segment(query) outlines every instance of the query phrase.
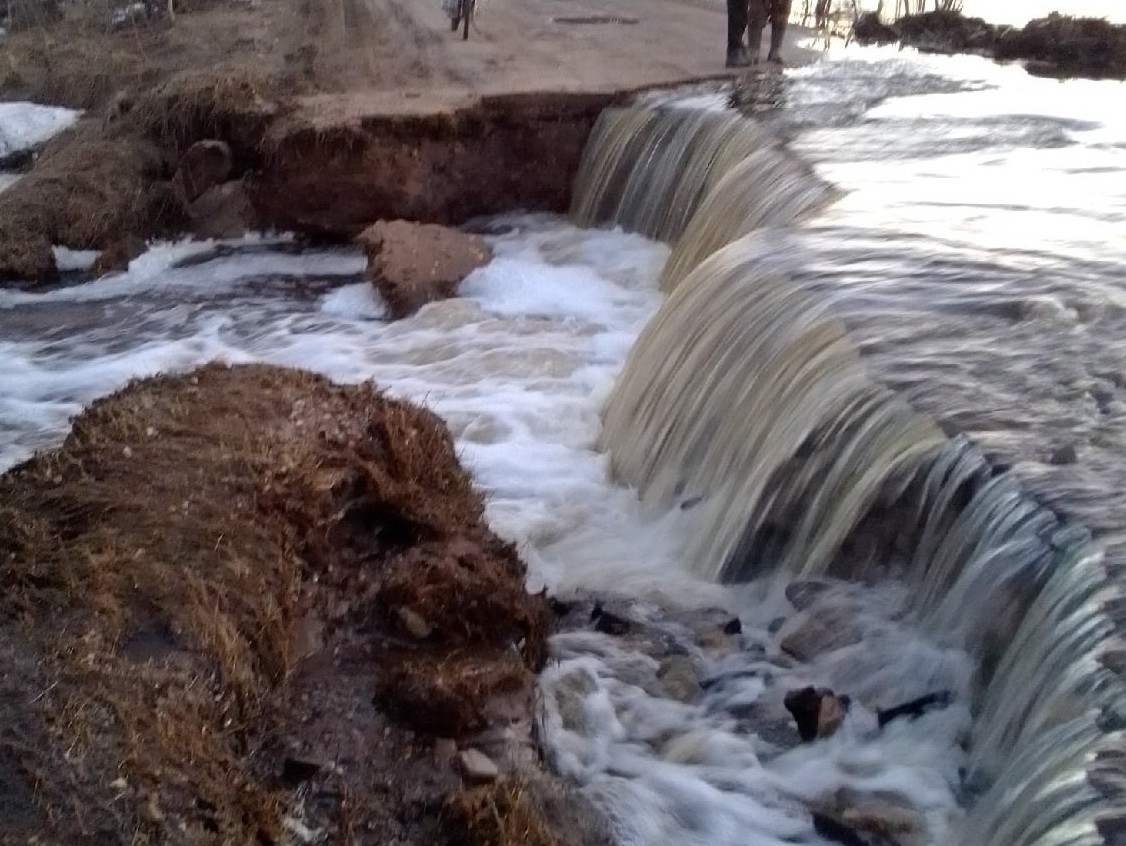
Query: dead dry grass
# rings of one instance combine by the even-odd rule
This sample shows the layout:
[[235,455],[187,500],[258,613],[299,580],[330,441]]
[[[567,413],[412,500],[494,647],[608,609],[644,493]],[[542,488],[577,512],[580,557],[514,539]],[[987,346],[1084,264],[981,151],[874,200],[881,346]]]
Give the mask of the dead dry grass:
[[[483,725],[463,715],[486,713],[487,698],[528,686],[531,666],[543,658],[547,613],[541,600],[526,595],[520,561],[483,524],[481,499],[460,467],[446,427],[426,410],[388,399],[370,386],[339,387],[310,374],[273,368],[209,366],[191,375],[139,381],[83,412],[61,449],[40,455],[0,478],[0,640],[24,643],[29,661],[0,651],[2,676],[15,693],[0,703],[0,745],[27,789],[17,811],[66,843],[280,843],[292,792],[277,785],[265,752],[306,720],[332,709],[330,695],[304,696],[293,688],[295,622],[319,619],[336,643],[376,660],[356,663],[353,683],[361,690],[365,674],[388,709],[418,727],[421,704],[435,726],[452,733]],[[392,608],[407,605],[433,622],[436,637],[417,641],[394,629]],[[1,742],[18,725],[42,742],[19,748]],[[348,699],[349,714],[370,707],[371,695]],[[389,813],[380,803],[368,803],[372,815]]]
[[542,812],[537,807],[521,783],[507,780],[492,785],[464,790],[452,797],[446,804],[445,809],[451,828],[455,833],[451,843],[462,846],[560,846],[561,841],[545,822]]

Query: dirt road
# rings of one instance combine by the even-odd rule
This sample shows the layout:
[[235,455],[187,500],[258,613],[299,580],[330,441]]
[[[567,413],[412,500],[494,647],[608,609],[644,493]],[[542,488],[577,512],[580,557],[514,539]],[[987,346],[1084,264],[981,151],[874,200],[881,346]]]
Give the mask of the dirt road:
[[[478,14],[468,42],[452,31],[439,0],[326,0],[317,71],[322,92],[349,92],[380,111],[410,110],[484,95],[552,91],[609,91],[728,76],[724,67],[726,18],[722,0],[479,0]],[[796,46],[810,31],[792,25],[786,51],[788,62],[800,64],[816,59],[817,52]]]

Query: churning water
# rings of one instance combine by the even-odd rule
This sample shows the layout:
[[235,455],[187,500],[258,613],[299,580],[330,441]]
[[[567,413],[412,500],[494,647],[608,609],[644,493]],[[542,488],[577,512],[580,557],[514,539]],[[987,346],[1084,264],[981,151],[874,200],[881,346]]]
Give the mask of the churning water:
[[[42,293],[0,292],[0,467],[57,442],[80,407],[137,376],[222,358],[310,367],[345,382],[369,378],[442,414],[488,499],[493,528],[520,543],[534,586],[619,597],[613,608],[633,622],[624,636],[580,625],[555,638],[555,660],[544,673],[545,733],[555,765],[608,813],[623,844],[822,844],[837,819],[862,843],[1042,846],[1114,842],[1121,799],[1122,684],[1111,669],[1117,593],[1103,574],[1121,565],[1126,315],[1119,279],[1126,253],[1126,120],[1120,83],[1050,82],[974,59],[933,59],[883,51],[852,51],[766,81],[754,95],[709,92],[606,114],[592,139],[576,196],[575,221],[627,228],[582,228],[552,216],[515,216],[486,222],[497,258],[462,284],[461,296],[388,324],[356,250],[301,252],[283,238],[156,247],[119,276]],[[812,683],[852,696],[852,710],[832,737],[798,744],[781,701],[786,692]],[[939,691],[946,706],[884,725],[879,710]],[[725,615],[739,615],[742,632],[721,633]],[[756,124],[737,117],[730,103],[756,113]]]

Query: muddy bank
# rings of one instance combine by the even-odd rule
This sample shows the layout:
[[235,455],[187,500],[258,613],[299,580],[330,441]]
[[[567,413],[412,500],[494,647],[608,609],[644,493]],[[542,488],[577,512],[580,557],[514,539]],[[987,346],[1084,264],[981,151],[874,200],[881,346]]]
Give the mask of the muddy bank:
[[603,108],[618,98],[612,94],[555,94],[492,97],[462,108],[421,115],[363,115],[340,119],[305,110],[272,125],[263,143],[265,154],[262,169],[252,177],[251,192],[255,206],[270,226],[336,236],[352,236],[377,219],[399,219],[455,225],[475,216],[517,209],[564,211],[569,205],[572,180],[592,125]]
[[[244,230],[274,228],[320,238],[351,239],[373,221],[398,219],[456,225],[472,217],[516,209],[565,211],[587,136],[602,108],[620,98],[612,94],[545,94],[488,98],[461,108],[417,114],[356,114],[346,102],[327,114],[323,104],[284,103],[274,80],[243,73],[182,74],[136,102],[123,102],[107,121],[89,121],[50,145],[32,171],[0,197],[0,284],[48,282],[57,277],[51,245],[114,251],[123,240],[187,234],[236,237]],[[184,193],[198,148],[206,146],[228,149],[222,184],[208,184],[208,192]]]
[[534,740],[534,673],[544,663],[550,616],[543,599],[526,594],[522,561],[484,524],[482,500],[461,468],[445,425],[425,410],[386,398],[371,386],[341,387],[307,373],[268,367],[214,365],[191,374],[139,381],[83,412],[64,444],[0,476],[0,736],[0,811],[11,843],[33,836],[66,843],[410,843],[598,843],[602,830],[592,814],[541,768]]
[[936,12],[903,17],[891,25],[881,24],[875,14],[862,15],[855,26],[855,38],[861,44],[900,43],[923,51],[948,54],[970,52],[1001,60],[1023,60],[1032,74],[1126,78],[1126,26],[1110,24],[1105,19],[1077,18],[1055,14],[1030,22],[1022,28],[992,25],[979,18],[966,17],[956,12]]

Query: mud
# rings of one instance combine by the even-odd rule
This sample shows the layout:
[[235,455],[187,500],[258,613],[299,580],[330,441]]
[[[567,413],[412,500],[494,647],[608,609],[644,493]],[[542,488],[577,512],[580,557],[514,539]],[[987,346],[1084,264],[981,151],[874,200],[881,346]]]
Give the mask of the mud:
[[[527,842],[595,842],[600,829],[592,813],[541,768],[534,747],[533,674],[545,660],[549,615],[544,598],[525,593],[523,563],[484,524],[481,498],[459,465],[446,426],[426,410],[382,396],[372,385],[340,387],[312,374],[269,367],[212,365],[188,375],[140,380],[82,413],[64,444],[0,476],[0,739],[0,842],[119,843],[512,843],[512,831],[541,831]],[[436,749],[484,746],[498,733],[513,741],[489,750],[501,773],[490,794],[462,793],[461,780]]]
[[470,107],[422,116],[374,115],[346,123],[318,124],[302,114],[273,126],[265,141],[266,163],[251,183],[255,205],[266,221],[279,228],[343,237],[355,236],[366,225],[382,218],[455,225],[476,216],[516,209],[564,211],[569,206],[571,186],[588,135],[600,110],[615,99],[606,95],[546,94],[490,98]]

